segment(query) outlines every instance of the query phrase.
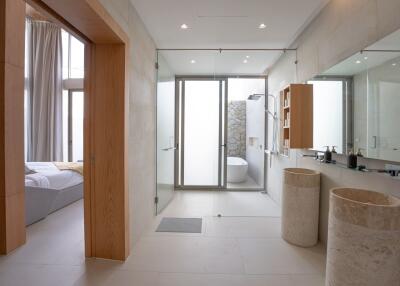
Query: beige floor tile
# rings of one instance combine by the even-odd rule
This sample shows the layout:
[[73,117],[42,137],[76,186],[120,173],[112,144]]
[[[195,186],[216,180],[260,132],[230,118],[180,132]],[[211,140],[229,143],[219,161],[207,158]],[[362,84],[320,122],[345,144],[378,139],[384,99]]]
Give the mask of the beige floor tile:
[[309,248],[303,248],[291,245],[280,239],[238,239],[247,274],[323,274],[325,267],[325,250],[320,246]]
[[[321,247],[305,249],[292,246],[280,239],[280,208],[269,197],[258,192],[226,192],[195,191],[191,192],[178,192],[171,203],[131,250],[131,255],[125,263],[98,259],[85,259],[84,254],[83,227],[83,210],[82,201],[73,204],[49,216],[45,220],[28,227],[28,243],[8,256],[0,257],[0,285],[11,286],[100,286],[111,285],[156,286],[181,285],[190,286],[203,285],[258,286],[322,286],[324,278],[325,256],[324,251]],[[161,218],[166,216],[187,217],[203,217],[203,229],[201,234],[167,233],[156,233],[155,230]],[[223,214],[221,218],[215,217],[219,213]]]
[[162,273],[159,277],[159,286],[185,286],[189,285],[194,286],[205,286],[203,285],[212,286],[280,286],[292,286],[290,278],[288,275],[270,275],[266,276],[250,275],[237,275],[215,274],[193,274],[171,273]]
[[242,261],[238,244],[235,239],[219,238],[193,237],[165,236],[148,236],[142,238],[137,244],[133,250],[131,256],[126,263],[124,267],[131,269],[145,271],[172,272],[191,273],[244,273],[244,266]]
[[309,275],[305,274],[307,275],[290,275],[292,282],[291,286],[292,285],[299,286],[325,286],[325,277],[322,275],[317,275],[313,274]]
[[281,222],[280,218],[268,217],[205,217],[205,235],[208,236],[224,237],[247,238],[279,238],[281,235]]

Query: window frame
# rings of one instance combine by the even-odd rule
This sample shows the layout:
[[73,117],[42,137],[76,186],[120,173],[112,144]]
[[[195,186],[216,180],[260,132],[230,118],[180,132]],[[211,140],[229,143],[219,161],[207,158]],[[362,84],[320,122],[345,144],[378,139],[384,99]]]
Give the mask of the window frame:
[[[348,150],[353,149],[354,143],[354,136],[353,132],[354,128],[353,115],[353,102],[354,98],[353,83],[353,76],[342,76],[328,75],[326,76],[317,76],[311,79],[306,81],[306,83],[313,81],[341,81],[343,84],[343,106],[342,133],[343,143],[342,141],[343,150],[343,154],[347,154]],[[317,151],[324,151],[322,150],[314,150],[314,148],[310,150]]]

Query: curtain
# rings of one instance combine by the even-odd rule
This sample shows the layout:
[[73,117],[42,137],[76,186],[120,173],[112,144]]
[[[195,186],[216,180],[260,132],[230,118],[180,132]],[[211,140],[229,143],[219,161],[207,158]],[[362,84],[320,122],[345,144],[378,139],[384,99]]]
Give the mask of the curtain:
[[62,161],[63,151],[62,138],[62,44],[61,29],[52,23],[41,21],[35,21],[27,19],[27,33],[26,38],[27,44],[26,79],[26,109],[27,161]]

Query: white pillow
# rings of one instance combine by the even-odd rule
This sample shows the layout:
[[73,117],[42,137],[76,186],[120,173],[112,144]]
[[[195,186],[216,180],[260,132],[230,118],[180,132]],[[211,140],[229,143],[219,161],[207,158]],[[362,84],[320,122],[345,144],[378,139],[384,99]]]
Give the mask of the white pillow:
[[36,173],[31,169],[30,169],[25,163],[25,175]]

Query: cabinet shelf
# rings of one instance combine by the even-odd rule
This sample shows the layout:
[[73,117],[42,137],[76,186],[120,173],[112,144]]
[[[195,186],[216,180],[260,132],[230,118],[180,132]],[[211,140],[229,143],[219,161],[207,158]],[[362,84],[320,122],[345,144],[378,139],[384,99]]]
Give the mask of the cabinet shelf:
[[281,130],[280,145],[284,155],[287,155],[289,149],[305,149],[313,147],[313,86],[309,84],[291,84],[280,92],[280,124]]

